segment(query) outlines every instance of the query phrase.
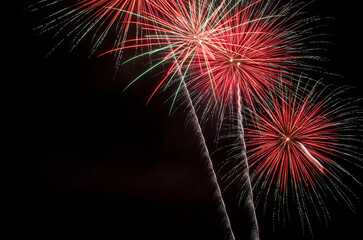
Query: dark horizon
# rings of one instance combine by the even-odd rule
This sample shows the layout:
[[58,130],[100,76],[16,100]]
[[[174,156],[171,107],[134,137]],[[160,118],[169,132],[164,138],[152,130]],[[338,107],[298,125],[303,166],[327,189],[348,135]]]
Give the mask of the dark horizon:
[[[190,128],[185,127],[186,115],[181,108],[173,116],[168,116],[170,104],[165,93],[156,94],[147,107],[146,103],[155,86],[155,82],[143,79],[123,93],[125,86],[146,63],[138,63],[121,68],[114,79],[114,58],[110,55],[102,57],[89,56],[89,44],[81,45],[69,54],[62,46],[49,56],[45,56],[54,43],[51,39],[39,36],[32,29],[38,16],[26,12],[25,8],[30,1],[15,1],[5,8],[8,22],[3,33],[5,54],[3,78],[4,88],[4,161],[1,168],[4,180],[3,205],[3,221],[6,235],[54,239],[68,236],[131,239],[223,239],[208,180],[199,158],[199,151]],[[352,3],[342,4],[336,1],[316,0],[309,8],[308,14],[335,18],[326,20],[332,44],[326,54],[331,61],[325,63],[327,70],[345,77],[331,77],[334,84],[341,85],[350,84],[356,88],[351,94],[356,97],[363,97],[363,83],[360,71],[361,60],[360,35],[361,22],[358,7]],[[352,213],[341,203],[331,204],[332,219],[327,227],[316,225],[313,230],[315,239],[358,239],[363,225],[362,202],[355,201],[356,213]],[[275,235],[271,235],[270,219],[261,217],[257,219],[261,225],[261,239],[310,239],[309,229],[304,237],[298,225],[292,224],[285,228],[277,227]],[[228,205],[232,200],[226,199],[227,207],[232,213],[232,227],[239,237],[242,233],[237,229],[244,224],[238,216],[239,208]],[[363,200],[361,188],[353,187],[358,197]],[[363,180],[361,171],[353,170],[359,179]]]

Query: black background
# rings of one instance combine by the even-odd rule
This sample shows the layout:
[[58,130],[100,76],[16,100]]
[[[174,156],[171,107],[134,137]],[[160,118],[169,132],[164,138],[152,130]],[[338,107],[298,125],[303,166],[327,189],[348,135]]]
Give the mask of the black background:
[[[3,8],[4,16],[2,34],[2,58],[2,133],[3,159],[1,169],[3,175],[1,197],[3,202],[1,211],[5,232],[14,238],[18,236],[32,236],[49,239],[78,236],[82,238],[98,236],[102,239],[223,239],[212,199],[212,194],[199,159],[199,150],[192,138],[193,132],[184,126],[185,116],[181,113],[168,117],[169,103],[165,103],[166,94],[157,94],[146,108],[146,102],[157,82],[142,80],[125,92],[121,91],[128,81],[142,69],[146,63],[122,68],[114,80],[113,56],[88,58],[89,47],[86,42],[69,54],[62,46],[46,59],[45,55],[54,44],[48,36],[38,36],[32,29],[40,17],[25,11],[29,1],[13,1]],[[360,7],[351,1],[339,1],[317,0],[309,9],[312,15],[335,18],[328,21],[333,44],[327,54],[331,61],[325,64],[328,69],[345,77],[333,80],[339,83],[354,85],[357,89],[351,93],[359,96],[363,89],[361,73],[362,64]],[[352,213],[339,203],[332,210],[332,220],[328,226],[319,226],[314,229],[315,239],[360,239],[363,215],[360,203],[356,203],[357,213]],[[309,234],[302,236],[300,229],[288,226],[273,236],[267,227],[261,229],[262,239],[311,239]],[[267,226],[271,220],[260,217],[261,226]],[[233,226],[236,230],[240,224],[236,218]],[[362,197],[360,188],[356,194]]]

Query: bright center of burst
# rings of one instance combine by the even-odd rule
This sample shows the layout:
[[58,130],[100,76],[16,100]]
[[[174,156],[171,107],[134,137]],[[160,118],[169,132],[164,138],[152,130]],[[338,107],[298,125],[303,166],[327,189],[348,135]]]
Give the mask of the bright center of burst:
[[230,63],[234,63],[238,66],[242,65],[241,64],[241,62],[237,61],[233,61],[235,60],[231,58],[229,61]]
[[294,140],[291,135],[282,135],[284,136],[280,136],[279,141],[285,145],[283,146],[286,146],[292,144]]
[[203,42],[203,38],[202,40],[198,35],[193,35],[193,38],[199,42],[201,44]]

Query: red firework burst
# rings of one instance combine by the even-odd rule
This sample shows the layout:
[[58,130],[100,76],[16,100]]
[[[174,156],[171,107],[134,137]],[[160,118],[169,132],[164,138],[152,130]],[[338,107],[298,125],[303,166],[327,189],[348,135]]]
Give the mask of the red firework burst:
[[195,77],[190,79],[190,86],[197,89],[203,94],[208,94],[213,89],[216,97],[223,103],[233,102],[232,97],[238,94],[242,94],[244,102],[249,104],[253,103],[254,96],[263,94],[263,91],[279,84],[282,75],[292,74],[297,69],[305,68],[298,60],[312,54],[307,51],[307,45],[302,44],[304,38],[302,33],[305,31],[300,25],[290,25],[289,23],[296,13],[292,13],[292,5],[287,5],[279,9],[270,2],[260,1],[251,1],[250,3],[244,2],[245,6],[240,7],[240,10],[236,9],[234,14],[229,15],[223,25],[224,28],[213,38],[215,49],[213,54],[213,58],[208,59],[207,64],[199,65],[195,70]]
[[245,136],[248,140],[248,145],[251,156],[249,159],[250,167],[257,165],[254,175],[259,176],[266,174],[272,179],[277,178],[281,191],[285,191],[291,177],[296,188],[302,184],[315,187],[315,178],[322,175],[327,176],[330,172],[323,166],[334,163],[330,158],[340,147],[338,143],[332,140],[339,139],[336,133],[339,123],[333,119],[331,110],[326,110],[327,103],[323,101],[317,102],[313,98],[311,93],[306,94],[301,98],[293,93],[289,92],[285,89],[282,96],[276,93],[271,96],[271,103],[263,105],[263,114],[256,114],[255,129],[248,128]]
[[[357,110],[348,100],[343,100],[337,97],[342,89],[328,92],[327,88],[323,88],[321,84],[317,83],[313,86],[299,84],[294,88],[283,83],[278,91],[270,92],[265,99],[261,99],[255,112],[250,114],[245,134],[247,150],[250,167],[251,179],[259,196],[263,193],[269,194],[271,188],[275,188],[275,196],[280,196],[282,200],[288,194],[288,190],[293,189],[298,202],[303,205],[317,198],[319,207],[324,206],[321,193],[328,191],[333,197],[340,196],[349,206],[353,208],[346,193],[351,191],[343,183],[342,172],[350,176],[341,163],[354,161],[355,152],[351,141],[353,128]],[[321,207],[326,211],[325,207]]]
[[149,11],[143,13],[144,16],[139,16],[146,21],[139,23],[144,31],[149,33],[145,37],[127,40],[120,43],[121,47],[111,50],[110,52],[141,47],[151,47],[148,52],[136,56],[125,62],[147,55],[161,55],[161,60],[145,71],[142,74],[129,84],[129,86],[141,77],[155,68],[161,65],[170,64],[165,76],[159,83],[155,90],[151,95],[150,99],[163,84],[169,85],[176,75],[182,77],[173,101],[174,104],[182,83],[190,74],[191,70],[203,65],[209,66],[208,61],[214,58],[214,53],[217,46],[216,44],[218,32],[225,32],[225,21],[228,21],[226,12],[235,7],[231,2],[223,1],[219,4],[205,0],[195,0],[185,1],[177,0],[175,1],[166,1],[162,4],[151,2],[149,4]]

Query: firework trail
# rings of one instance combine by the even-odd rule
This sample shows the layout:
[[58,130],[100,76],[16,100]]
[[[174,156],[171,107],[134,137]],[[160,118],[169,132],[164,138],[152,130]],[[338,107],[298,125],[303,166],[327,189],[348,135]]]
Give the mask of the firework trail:
[[243,122],[242,111],[242,107],[241,103],[242,103],[239,86],[238,88],[237,86],[237,91],[238,95],[237,104],[238,128],[240,132],[239,133],[239,141],[242,146],[242,150],[241,155],[242,156],[241,163],[243,169],[245,169],[245,170],[242,175],[240,181],[244,183],[245,187],[246,194],[244,194],[246,199],[244,203],[251,207],[247,207],[249,216],[254,220],[251,225],[253,225],[249,228],[252,229],[250,233],[250,239],[259,239],[258,231],[258,225],[253,196],[249,170],[249,165],[247,160],[246,151],[246,147],[244,137],[244,130],[242,122]]
[[[225,233],[225,238],[232,239],[236,239],[233,232],[231,224],[223,198],[221,190],[218,181],[209,152],[203,133],[191,96],[184,79],[185,75],[182,75],[182,73],[179,69],[178,75],[181,79],[182,86],[180,90],[181,94],[185,96],[183,101],[187,106],[186,112],[188,112],[189,119],[186,120],[187,125],[191,126],[195,132],[198,139],[199,145],[201,152],[201,161],[204,163],[209,175],[208,178],[209,178],[213,188],[214,196],[218,208],[217,211],[221,214],[222,220],[222,226]],[[175,56],[173,56],[176,66],[180,69],[178,62]],[[173,81],[173,77],[170,82],[179,82],[177,81]],[[175,100],[174,98],[173,103],[174,105]]]
[[196,134],[197,139],[199,143],[199,147],[201,151],[201,160],[205,165],[211,184],[214,193],[214,197],[218,208],[218,212],[222,218],[222,222],[221,226],[222,226],[225,233],[225,239],[236,239],[233,232],[231,225],[230,220],[228,216],[226,207],[223,199],[222,194],[218,181],[209,152],[198,118],[192,101],[190,97],[189,92],[186,85],[184,81],[183,82],[181,92],[186,95],[187,111],[191,114],[188,114],[190,119],[188,121],[193,130]]
[[[310,210],[312,209],[320,221],[328,221],[330,217],[328,209],[324,203],[324,199],[342,200],[353,210],[353,205],[349,196],[355,196],[344,182],[346,176],[358,182],[343,166],[351,164],[362,169],[360,155],[355,147],[360,140],[356,137],[361,125],[361,119],[356,115],[361,112],[354,104],[354,100],[340,98],[346,88],[340,88],[332,91],[318,82],[312,85],[299,83],[295,88],[281,82],[280,88],[269,92],[267,98],[261,99],[258,105],[258,110],[248,113],[247,127],[245,136],[250,167],[251,178],[256,196],[256,205],[262,198],[267,209],[267,200],[272,198],[278,209],[285,208],[292,199],[287,196],[292,196],[293,200],[297,206],[301,223],[303,228],[307,226],[312,234],[310,223]],[[276,213],[278,221],[287,221],[282,218]],[[231,171],[230,176],[239,173]]]

